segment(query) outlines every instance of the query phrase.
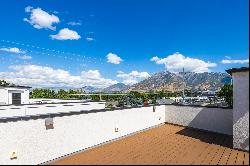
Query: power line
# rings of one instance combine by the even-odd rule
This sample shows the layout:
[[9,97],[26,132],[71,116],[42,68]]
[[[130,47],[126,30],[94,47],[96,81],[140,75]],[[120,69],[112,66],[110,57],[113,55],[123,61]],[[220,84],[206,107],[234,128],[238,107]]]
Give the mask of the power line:
[[[86,56],[85,54],[73,53],[66,51],[59,50],[55,49],[47,48],[31,44],[26,44],[24,43],[7,40],[0,40],[1,44],[2,43],[6,43],[4,45],[2,44],[1,45],[2,48],[8,48],[11,46],[7,46],[6,44],[10,45],[10,43],[12,48],[14,44],[16,47],[20,46],[27,47],[22,50],[23,51],[24,51],[27,55],[32,54],[35,56],[51,56],[51,57],[63,59],[67,61],[76,61],[80,63],[84,63],[99,64],[103,65],[103,64],[107,63],[106,59],[93,57]],[[133,68],[137,68],[139,64],[132,64],[124,62],[126,68],[129,69]],[[68,55],[71,55],[71,57],[68,57]]]

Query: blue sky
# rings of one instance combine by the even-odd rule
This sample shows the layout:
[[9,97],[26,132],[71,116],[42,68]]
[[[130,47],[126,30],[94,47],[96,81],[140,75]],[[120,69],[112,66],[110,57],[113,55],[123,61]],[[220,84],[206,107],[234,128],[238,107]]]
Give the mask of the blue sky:
[[[249,52],[249,0],[146,0],[73,0],[69,1],[55,0],[38,0],[34,1],[28,0],[21,1],[13,0],[2,0],[0,4],[1,25],[0,30],[0,78],[15,82],[19,81],[23,84],[42,86],[71,86],[75,80],[79,81],[79,86],[90,84],[99,87],[117,82],[131,84],[143,79],[156,72],[166,70],[177,72],[183,67],[189,71],[200,72],[206,71],[223,72],[228,68],[235,67],[248,66]],[[59,69],[64,70],[63,76],[53,75],[59,79],[47,78],[52,84],[46,84],[40,80],[48,75],[37,79],[40,70],[49,70],[54,74]],[[67,74],[70,78],[69,82],[61,81]],[[44,12],[48,13],[44,23]],[[108,63],[107,55],[111,55],[111,59]],[[25,76],[28,69],[31,76]],[[87,80],[81,77],[90,77]],[[32,18],[32,14],[37,17]],[[64,29],[61,34],[59,32]]]

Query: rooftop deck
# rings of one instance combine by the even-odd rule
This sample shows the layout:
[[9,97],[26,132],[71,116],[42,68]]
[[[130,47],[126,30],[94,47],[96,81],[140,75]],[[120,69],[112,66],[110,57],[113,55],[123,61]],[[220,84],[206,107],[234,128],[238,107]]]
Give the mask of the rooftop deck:
[[159,127],[148,130],[101,146],[77,153],[51,162],[50,164],[66,164],[64,165],[73,164],[113,164],[178,164],[191,164],[232,165],[249,165],[249,153],[232,149],[232,137],[225,135],[218,134],[201,131],[167,124]]

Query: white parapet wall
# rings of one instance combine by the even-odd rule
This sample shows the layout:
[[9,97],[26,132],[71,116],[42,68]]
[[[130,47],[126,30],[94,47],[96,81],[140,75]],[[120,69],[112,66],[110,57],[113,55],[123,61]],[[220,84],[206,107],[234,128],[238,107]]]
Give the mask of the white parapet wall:
[[232,109],[212,108],[203,107],[181,106],[171,105],[167,105],[166,108],[166,122],[169,123],[200,129],[215,132],[229,135],[233,135],[233,116]]
[[[45,119],[41,118],[35,119],[20,120],[14,121],[0,122],[0,164],[38,164],[68,154],[114,139],[139,131],[161,124],[165,123],[165,106],[157,106],[155,112],[153,112],[153,106],[109,111],[84,114],[62,116],[54,117],[53,119],[54,125],[54,129],[46,130],[45,123]],[[17,154],[17,158],[12,160],[10,159],[12,151]]]

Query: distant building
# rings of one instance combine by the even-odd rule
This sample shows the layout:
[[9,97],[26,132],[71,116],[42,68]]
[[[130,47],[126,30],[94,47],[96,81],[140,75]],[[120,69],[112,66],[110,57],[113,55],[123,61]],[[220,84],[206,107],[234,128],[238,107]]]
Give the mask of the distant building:
[[183,97],[170,97],[170,99],[177,103],[179,103],[183,101]]
[[215,96],[216,92],[217,91],[205,90],[207,91],[202,91],[202,96]]
[[15,105],[28,104],[29,102],[29,91],[31,87],[23,86],[0,86],[0,105]]
[[250,151],[249,150],[249,70],[248,66],[243,68],[234,68],[226,71],[231,75],[232,75],[233,81],[233,132],[234,148],[242,149]]

